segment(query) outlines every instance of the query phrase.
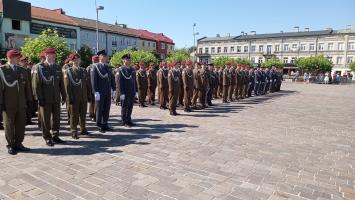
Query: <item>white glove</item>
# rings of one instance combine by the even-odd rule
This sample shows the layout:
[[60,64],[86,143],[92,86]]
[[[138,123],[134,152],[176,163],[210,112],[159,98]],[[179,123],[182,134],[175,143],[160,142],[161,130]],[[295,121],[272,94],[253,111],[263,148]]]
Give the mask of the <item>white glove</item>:
[[124,101],[125,97],[124,93],[123,95],[120,96],[121,101]]
[[100,101],[100,93],[99,92],[95,92],[95,96],[94,94],[95,98],[95,101]]
[[116,95],[116,91],[113,91],[112,89],[111,94],[111,96],[113,99]]
[[136,92],[135,97],[138,97],[138,92]]

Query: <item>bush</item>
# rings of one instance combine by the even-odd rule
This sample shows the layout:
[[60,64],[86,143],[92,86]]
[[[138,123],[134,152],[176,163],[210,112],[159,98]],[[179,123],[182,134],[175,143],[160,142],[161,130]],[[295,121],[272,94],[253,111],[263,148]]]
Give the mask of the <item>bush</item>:
[[282,63],[283,62],[274,58],[272,58],[263,63],[262,64],[263,67],[270,68],[273,66],[278,67],[283,67],[284,64]]
[[38,63],[39,61],[39,54],[47,48],[51,47],[56,49],[57,61],[58,65],[63,65],[65,60],[69,54],[70,50],[64,38],[59,37],[58,32],[52,29],[47,29],[42,32],[38,37],[31,39],[33,38],[25,38],[25,43],[23,47],[21,48],[22,54],[23,54],[29,58],[33,63]]
[[167,60],[167,61],[171,63],[171,62],[176,61],[185,61],[189,59],[190,59],[190,55],[187,50],[183,49],[179,50],[177,50],[168,55]]
[[91,59],[93,55],[92,51],[90,47],[86,45],[81,45],[83,46],[79,49],[78,54],[80,55],[81,59],[81,66],[86,68],[88,66],[92,63],[92,59]]
[[350,64],[350,68],[352,72],[355,72],[355,62],[353,62]]
[[329,72],[332,70],[333,64],[327,58],[322,55],[320,56],[313,56],[305,58],[300,58],[296,60],[296,65],[301,69],[310,72],[317,72],[315,73],[324,72]]
[[152,62],[157,63],[157,59],[154,55],[153,53],[146,51],[141,50],[137,51],[131,50],[124,50],[115,53],[110,60],[110,64],[114,67],[118,67],[118,66],[122,65],[122,59],[121,57],[125,54],[130,54],[131,56],[132,63],[139,63],[140,61],[144,61],[147,66],[150,62]]

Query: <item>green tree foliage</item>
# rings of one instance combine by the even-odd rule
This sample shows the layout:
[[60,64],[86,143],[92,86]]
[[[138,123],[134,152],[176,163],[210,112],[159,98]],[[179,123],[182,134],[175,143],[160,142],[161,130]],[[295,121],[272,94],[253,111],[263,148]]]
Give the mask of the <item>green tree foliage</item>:
[[352,62],[350,65],[350,67],[351,71],[355,72],[355,62]]
[[78,54],[80,55],[81,59],[81,65],[82,67],[86,67],[90,65],[92,62],[91,57],[92,59],[93,54],[91,49],[90,47],[86,45],[81,45],[83,46],[79,49]]
[[234,59],[229,57],[223,56],[221,57],[219,57],[213,60],[213,64],[216,66],[224,66],[226,63],[231,62],[229,63],[234,63],[235,61]]
[[117,52],[111,57],[110,64],[114,67],[116,67],[122,65],[122,56],[125,54],[130,54],[131,56],[132,63],[139,63],[140,61],[144,61],[147,66],[150,62],[158,63],[156,62],[158,61],[157,59],[154,55],[153,53],[146,51],[140,50],[136,51],[132,50],[125,50]]
[[322,55],[318,56],[313,56],[305,58],[300,58],[296,60],[296,65],[301,69],[305,71],[312,72],[329,72],[332,70],[333,64],[327,58]]
[[272,58],[263,63],[262,64],[263,67],[270,68],[273,66],[278,67],[283,67],[284,63],[283,65],[283,62],[275,58]]
[[39,62],[39,54],[47,48],[51,47],[56,49],[57,61],[58,64],[62,65],[69,54],[70,50],[64,37],[59,37],[58,32],[52,29],[47,29],[42,32],[38,37],[32,38],[25,38],[25,43],[21,50],[23,54],[27,56],[31,61],[35,63]]
[[176,50],[170,54],[168,55],[167,60],[167,61],[171,63],[171,62],[176,61],[185,61],[189,59],[190,59],[190,55],[186,49],[182,49],[180,50]]
[[246,65],[250,65],[250,61],[248,59],[242,58],[238,58],[236,59],[235,59],[233,63],[238,64]]

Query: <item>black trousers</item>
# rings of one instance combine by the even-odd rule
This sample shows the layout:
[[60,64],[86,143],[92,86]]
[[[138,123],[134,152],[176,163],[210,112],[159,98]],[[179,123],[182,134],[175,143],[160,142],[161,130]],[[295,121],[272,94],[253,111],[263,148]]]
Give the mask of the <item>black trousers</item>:
[[248,97],[251,97],[252,96],[252,92],[254,89],[254,85],[256,85],[252,82],[250,83],[249,84],[248,93]]
[[98,127],[105,128],[107,127],[109,116],[111,104],[111,96],[109,95],[100,95],[100,100],[95,102],[96,108],[95,106],[96,112],[96,124]]
[[125,99],[123,100],[121,100],[121,115],[122,123],[124,124],[131,123],[131,117],[133,109],[134,101],[134,97],[132,96],[125,96]]
[[212,104],[213,94],[213,88],[210,88],[207,93],[207,104]]

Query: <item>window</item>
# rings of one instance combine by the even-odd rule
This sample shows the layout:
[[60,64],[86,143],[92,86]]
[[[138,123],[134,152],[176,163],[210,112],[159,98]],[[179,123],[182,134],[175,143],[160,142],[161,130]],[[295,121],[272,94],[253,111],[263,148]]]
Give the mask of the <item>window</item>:
[[221,47],[218,47],[217,49],[217,53],[221,53]]
[[328,43],[328,49],[329,51],[333,50],[333,43]]
[[271,54],[272,49],[272,45],[267,45],[267,54]]
[[258,62],[259,64],[263,63],[263,57],[258,57]]
[[156,47],[156,43],[154,41],[153,46],[154,47]]
[[149,43],[148,41],[148,47],[152,46],[151,45],[150,41]]
[[244,51],[245,53],[248,52],[248,46],[244,46]]
[[351,64],[353,60],[353,57],[349,56],[347,59],[347,64]]
[[234,47],[230,47],[230,52],[234,52]]
[[202,54],[202,48],[199,48],[199,53]]
[[142,45],[144,48],[145,44],[145,41],[142,41]]
[[300,49],[302,51],[306,51],[306,45],[305,44],[301,44]]
[[241,46],[237,46],[237,53],[243,52],[242,51],[242,47]]
[[292,57],[291,59],[291,63],[294,64],[295,64],[296,58],[297,57]]
[[343,42],[339,42],[338,45],[338,50],[344,50],[344,43]]
[[329,56],[327,57],[329,62],[332,62],[333,57]]
[[297,51],[298,44],[297,46],[297,44],[292,44],[292,51]]
[[275,52],[279,52],[280,50],[280,45],[278,43],[275,47]]
[[227,53],[228,51],[228,47],[224,47],[224,53]]
[[205,49],[205,53],[208,54],[209,52],[209,48],[207,46]]
[[211,53],[214,54],[215,52],[215,47],[212,47],[211,49]]
[[338,56],[336,62],[336,64],[342,64],[342,57],[340,56]]
[[165,49],[165,44],[163,42],[161,45],[161,49]]
[[319,51],[323,51],[324,49],[324,43],[319,43],[318,45],[318,49]]
[[255,57],[251,57],[251,63],[255,63]]
[[259,45],[259,52],[263,52],[264,51],[263,48],[264,46],[263,45]]
[[284,63],[288,63],[288,57],[284,57],[283,60]]
[[12,20],[12,29],[15,30],[21,30],[21,24],[20,20]]
[[170,50],[173,50],[173,46],[170,46]]
[[355,48],[355,42],[349,42],[348,45],[348,49],[350,50],[354,50]]
[[288,44],[284,44],[284,51],[288,51],[289,49],[289,45]]
[[255,52],[256,51],[256,47],[257,46],[253,45],[251,47],[251,52]]
[[315,49],[315,45],[314,44],[310,44],[309,46],[309,50],[312,51],[316,50]]

